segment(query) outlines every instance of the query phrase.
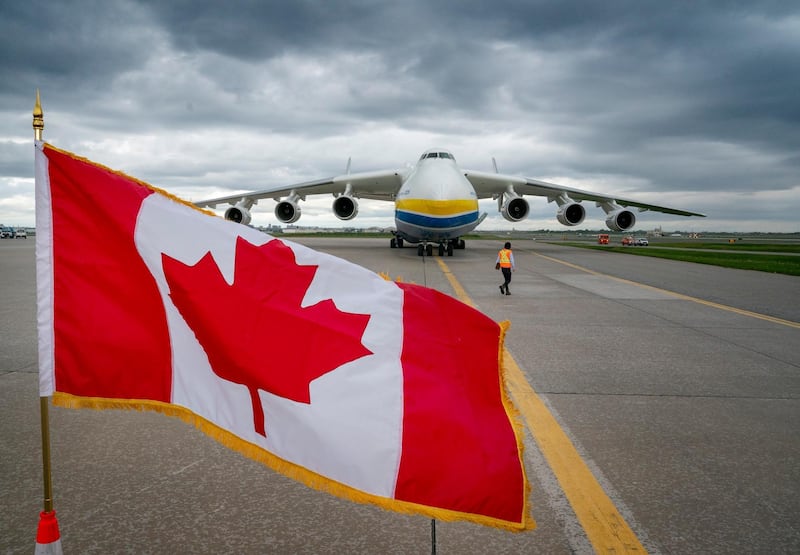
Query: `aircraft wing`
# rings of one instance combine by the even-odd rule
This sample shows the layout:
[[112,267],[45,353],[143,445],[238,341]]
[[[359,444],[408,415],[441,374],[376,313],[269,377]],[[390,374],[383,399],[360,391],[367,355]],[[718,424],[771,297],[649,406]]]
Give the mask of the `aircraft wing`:
[[647,210],[676,215],[706,217],[702,214],[668,207],[644,203],[620,197],[599,194],[525,177],[467,170],[463,170],[466,178],[471,182],[479,199],[484,198],[492,198],[508,191],[510,185],[516,193],[522,195],[533,195],[547,197],[549,201],[554,201],[564,193],[576,201],[593,201],[599,203],[615,203],[621,206],[638,208],[640,212]]
[[304,199],[306,195],[329,194],[343,194],[349,184],[352,196],[369,199],[393,201],[402,183],[406,170],[383,170],[381,171],[346,174],[333,177],[287,185],[281,185],[260,190],[238,193],[215,198],[198,201],[193,204],[200,207],[215,207],[219,205],[229,204],[233,205],[243,202],[255,204],[258,200],[267,198],[278,200],[293,193]]

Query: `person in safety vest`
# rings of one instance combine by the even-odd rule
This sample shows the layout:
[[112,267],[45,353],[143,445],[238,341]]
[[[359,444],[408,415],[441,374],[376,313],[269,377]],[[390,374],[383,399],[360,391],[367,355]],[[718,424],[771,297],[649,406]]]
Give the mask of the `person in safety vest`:
[[512,272],[515,271],[515,265],[514,256],[512,251],[510,242],[506,242],[503,249],[499,251],[496,262],[496,269],[501,269],[504,279],[504,283],[499,286],[501,294],[510,295],[509,286],[511,279]]

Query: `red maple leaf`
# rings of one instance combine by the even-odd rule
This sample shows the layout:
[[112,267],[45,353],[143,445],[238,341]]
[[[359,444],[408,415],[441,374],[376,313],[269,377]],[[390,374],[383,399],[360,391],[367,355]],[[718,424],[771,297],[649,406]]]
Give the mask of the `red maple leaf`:
[[251,396],[256,432],[266,437],[263,408],[258,393],[260,389],[297,402],[311,404],[309,382],[347,363],[372,353],[360,343],[370,315],[341,312],[329,298],[309,307],[300,306],[318,267],[296,265],[293,251],[279,240],[273,240],[259,247],[237,237],[234,280],[231,286],[227,283],[209,252],[192,267],[162,253],[162,264],[172,300],[204,349],[214,372],[223,379],[246,386]]

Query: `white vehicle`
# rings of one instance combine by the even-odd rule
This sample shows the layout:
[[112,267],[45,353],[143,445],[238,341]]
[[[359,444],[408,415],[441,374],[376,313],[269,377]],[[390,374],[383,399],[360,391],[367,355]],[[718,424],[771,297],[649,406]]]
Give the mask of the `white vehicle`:
[[650,244],[649,243],[648,239],[644,238],[638,238],[637,240],[636,238],[635,245],[638,246],[647,246]]
[[640,212],[647,210],[682,216],[705,216],[697,213],[576,189],[525,177],[497,173],[496,163],[494,173],[461,169],[450,152],[440,149],[432,149],[424,152],[414,167],[351,174],[349,161],[345,174],[297,184],[281,185],[267,189],[230,195],[194,203],[201,207],[215,207],[219,204],[229,204],[224,217],[237,223],[248,224],[251,220],[250,208],[261,199],[270,198],[276,200],[275,215],[278,220],[287,224],[295,223],[301,216],[300,202],[308,195],[333,194],[332,212],[341,220],[350,220],[358,214],[358,198],[389,201],[395,204],[395,234],[390,243],[391,248],[403,247],[403,241],[418,244],[418,255],[432,255],[432,244],[438,244],[440,257],[446,251],[451,257],[454,249],[464,249],[464,241],[461,237],[476,228],[487,215],[479,214],[478,200],[490,198],[496,200],[498,212],[509,222],[519,222],[529,215],[529,205],[524,195],[542,196],[557,204],[556,219],[564,226],[575,226],[583,222],[587,211],[581,201],[591,201],[606,213],[606,226],[613,231],[627,231],[635,225],[636,217],[631,207]]
[[27,239],[27,231],[23,229],[17,229],[15,232],[14,237],[19,238],[23,238]]

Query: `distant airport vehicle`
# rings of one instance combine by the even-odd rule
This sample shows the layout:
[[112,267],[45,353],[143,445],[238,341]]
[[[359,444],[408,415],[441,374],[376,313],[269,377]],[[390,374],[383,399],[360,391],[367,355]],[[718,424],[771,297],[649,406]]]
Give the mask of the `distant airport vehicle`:
[[27,231],[23,229],[17,229],[14,233],[14,237],[19,238],[23,238],[27,239]]
[[632,246],[635,244],[634,239],[633,237],[629,236],[628,237],[624,237],[621,242],[623,246]]
[[462,236],[476,228],[487,215],[478,212],[478,200],[488,198],[496,200],[499,213],[509,222],[519,222],[529,215],[529,205],[524,195],[542,196],[557,204],[556,218],[562,225],[575,226],[583,222],[586,211],[581,201],[592,201],[606,213],[606,225],[613,231],[627,231],[635,225],[636,217],[630,207],[637,208],[639,212],[649,210],[681,216],[705,216],[698,213],[649,204],[613,196],[594,193],[529,178],[498,173],[494,163],[495,174],[461,169],[450,152],[442,149],[432,149],[424,152],[414,167],[351,174],[349,160],[345,174],[312,181],[237,194],[196,202],[199,207],[215,207],[220,204],[230,204],[225,213],[225,219],[247,225],[251,220],[250,208],[261,199],[268,198],[276,200],[275,214],[278,220],[287,224],[295,223],[301,216],[300,202],[309,195],[330,194],[334,196],[332,211],[340,220],[350,220],[358,214],[358,198],[391,201],[395,203],[395,231],[390,243],[391,248],[402,247],[405,241],[418,245],[418,255],[432,255],[434,244],[438,244],[439,255],[452,255],[454,249],[463,249],[465,245]]
[[609,235],[607,234],[599,234],[598,237],[598,244],[605,245],[609,244]]
[[13,229],[9,227],[1,226],[0,227],[0,238],[14,238],[15,234]]
[[637,238],[635,242],[636,247],[637,246],[647,246],[650,244],[649,243],[648,239],[644,238]]

